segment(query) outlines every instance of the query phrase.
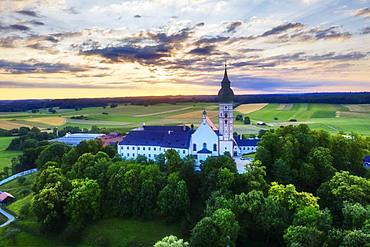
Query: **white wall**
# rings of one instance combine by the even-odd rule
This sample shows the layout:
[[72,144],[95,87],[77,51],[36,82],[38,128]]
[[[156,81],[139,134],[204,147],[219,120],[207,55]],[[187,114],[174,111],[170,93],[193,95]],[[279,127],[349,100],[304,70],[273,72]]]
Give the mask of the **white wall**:
[[142,155],[150,159],[155,160],[156,156],[168,150],[173,149],[178,152],[181,158],[185,158],[189,154],[189,150],[187,149],[173,148],[169,148],[157,146],[146,146],[126,145],[118,145],[118,153],[122,158],[131,159],[136,159],[138,155]]
[[[211,151],[212,151],[212,155],[218,155],[218,148],[219,150],[218,143],[218,137],[216,133],[214,131],[207,123],[203,121],[192,135],[191,140],[190,147],[191,153],[196,156],[198,151],[203,149],[203,144],[206,143],[207,149]],[[213,145],[216,144],[216,151],[213,150]],[[196,150],[193,149],[195,143],[196,147]]]

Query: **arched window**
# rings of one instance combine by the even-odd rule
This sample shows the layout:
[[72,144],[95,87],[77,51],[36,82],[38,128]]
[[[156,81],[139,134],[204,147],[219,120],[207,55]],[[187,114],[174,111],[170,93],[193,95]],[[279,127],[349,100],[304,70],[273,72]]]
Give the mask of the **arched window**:
[[197,149],[196,144],[193,144],[193,151],[196,151]]
[[227,120],[225,120],[225,124],[227,124]]
[[203,143],[203,149],[207,149],[207,143]]
[[217,151],[217,144],[214,144],[213,147],[213,151]]
[[228,115],[225,111],[225,113],[224,115],[226,119],[228,117]]

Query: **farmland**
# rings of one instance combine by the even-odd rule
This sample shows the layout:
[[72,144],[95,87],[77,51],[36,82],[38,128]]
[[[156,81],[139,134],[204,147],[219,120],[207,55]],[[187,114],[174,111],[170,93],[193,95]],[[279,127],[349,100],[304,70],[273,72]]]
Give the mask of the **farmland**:
[[[266,123],[267,127],[262,128],[273,128],[284,125],[304,123],[314,129],[321,129],[333,133],[337,133],[341,132],[348,133],[352,132],[365,135],[370,135],[370,105],[351,105],[329,104],[269,104],[261,109],[247,114],[251,118],[252,122],[262,121]],[[241,132],[252,132],[261,129],[253,125],[248,126],[238,123],[235,128]],[[239,111],[237,107],[235,111]]]
[[[217,124],[218,114],[218,105],[213,103],[181,103],[177,104],[136,105],[126,104],[122,104],[115,107],[94,107],[79,109],[61,109],[55,108],[56,114],[51,113],[46,109],[41,109],[38,113],[24,112],[0,113],[0,128],[9,129],[24,126],[32,127],[33,126],[43,129],[51,129],[55,127],[63,128],[65,126],[77,126],[83,128],[90,128],[94,125],[114,130],[126,131],[139,126],[144,123],[148,125],[169,125],[192,124],[197,125],[201,118],[202,111],[205,109],[209,117]],[[302,103],[298,104],[247,104],[239,105],[235,110],[235,115],[239,113],[250,117],[252,121],[252,125],[245,125],[241,122],[235,122],[235,128],[237,132],[255,134],[261,129],[275,128],[283,125],[304,123],[315,129],[322,129],[334,133],[344,132],[349,133],[353,132],[366,135],[370,135],[370,105],[319,104],[313,104]],[[268,126],[255,126],[256,121],[264,121]]]

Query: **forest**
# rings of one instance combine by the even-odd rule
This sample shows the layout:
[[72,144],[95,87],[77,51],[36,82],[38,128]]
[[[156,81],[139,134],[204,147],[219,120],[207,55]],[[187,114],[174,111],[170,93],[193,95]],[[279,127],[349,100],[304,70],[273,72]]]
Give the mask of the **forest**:
[[[33,189],[34,194],[32,202],[24,206],[23,215],[34,215],[40,224],[40,231],[47,236],[56,236],[66,243],[79,243],[81,231],[92,222],[103,218],[120,217],[131,217],[150,220],[163,217],[166,221],[181,225],[181,236],[168,236],[157,242],[155,246],[268,246],[366,246],[370,241],[370,172],[361,166],[364,155],[370,152],[370,137],[331,135],[324,131],[310,130],[306,125],[279,127],[264,133],[253,163],[244,174],[238,174],[233,159],[228,155],[208,158],[203,164],[200,172],[194,171],[194,160],[190,157],[181,160],[176,151],[170,150],[152,162],[141,156],[134,160],[123,160],[117,156],[114,148],[102,148],[99,141],[84,142],[73,148],[60,143],[48,143],[41,140],[36,146],[24,149],[35,149],[33,156],[39,170]],[[110,241],[102,236],[97,243],[102,246],[108,246]]]

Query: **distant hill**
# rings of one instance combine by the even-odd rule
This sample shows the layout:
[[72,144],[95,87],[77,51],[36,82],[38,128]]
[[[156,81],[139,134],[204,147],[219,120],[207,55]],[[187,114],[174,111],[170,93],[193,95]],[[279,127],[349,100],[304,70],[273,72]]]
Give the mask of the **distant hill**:
[[[57,107],[67,109],[89,107],[108,106],[109,104],[124,103],[143,105],[148,105],[162,103],[200,102],[217,102],[217,96],[213,95],[193,95],[189,96],[156,96],[134,97],[104,98],[92,98],[70,99],[56,99],[34,100],[0,100],[0,112],[13,112],[26,111],[35,109]],[[239,95],[235,96],[235,102],[240,104],[245,103],[318,103],[341,104],[370,104],[370,92],[356,92],[354,93],[311,93],[289,94],[267,94]]]

